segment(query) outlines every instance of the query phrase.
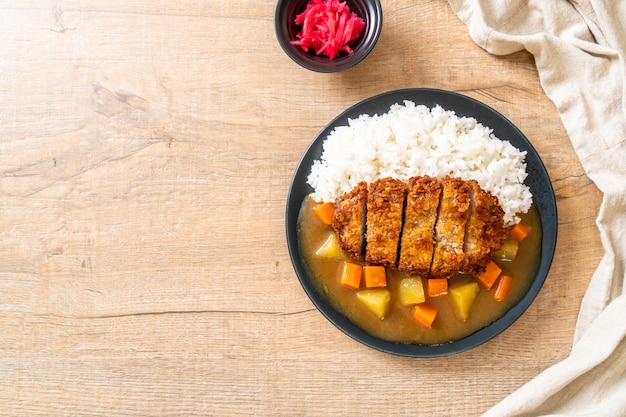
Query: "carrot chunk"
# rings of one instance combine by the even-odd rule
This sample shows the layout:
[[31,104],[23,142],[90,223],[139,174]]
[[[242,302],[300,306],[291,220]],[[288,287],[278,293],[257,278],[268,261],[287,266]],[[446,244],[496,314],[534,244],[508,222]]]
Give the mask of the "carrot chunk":
[[493,295],[493,299],[500,302],[506,299],[510,291],[512,285],[512,281],[513,281],[512,277],[508,275],[502,274],[499,279],[497,284]]
[[429,297],[435,297],[448,294],[448,278],[429,278],[427,281],[427,293]]
[[518,240],[522,240],[526,238],[529,232],[529,230],[527,226],[522,223],[518,223],[510,227],[509,231],[509,235],[514,238]]
[[503,270],[494,262],[490,260],[487,265],[485,270],[478,273],[475,277],[486,289],[490,289],[494,284],[500,275]]
[[384,266],[368,265],[363,267],[363,273],[365,280],[365,285],[367,288],[386,287],[387,285],[386,271]]
[[329,202],[325,202],[317,205],[313,208],[313,210],[317,216],[324,224],[329,225],[332,223],[335,208],[333,203]]
[[341,265],[339,272],[339,282],[342,286],[355,289],[359,289],[362,275],[362,269],[361,265],[355,263],[344,261]]
[[433,307],[423,303],[417,305],[413,310],[412,316],[414,320],[424,326],[424,327],[431,328],[434,321],[438,313],[437,309]]

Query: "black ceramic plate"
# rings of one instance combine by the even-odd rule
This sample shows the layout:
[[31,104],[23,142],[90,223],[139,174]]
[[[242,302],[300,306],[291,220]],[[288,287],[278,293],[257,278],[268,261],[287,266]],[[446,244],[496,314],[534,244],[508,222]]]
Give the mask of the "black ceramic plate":
[[[354,339],[372,348],[397,355],[415,357],[431,357],[448,355],[464,351],[486,342],[502,332],[521,316],[538,294],[548,274],[553,258],[557,236],[557,212],[554,192],[547,172],[535,149],[520,130],[498,112],[476,100],[454,92],[430,89],[408,89],[388,92],[365,100],[344,111],[333,120],[318,134],[304,154],[295,172],[289,192],[286,210],[286,230],[288,247],[294,268],[303,288],[317,309],[338,328]],[[528,176],[525,181],[533,195],[533,202],[538,208],[542,228],[541,255],[537,273],[526,294],[508,312],[488,326],[460,340],[438,345],[427,345],[396,343],[385,341],[370,335],[358,327],[336,310],[316,289],[301,259],[297,233],[299,211],[304,200],[313,190],[306,181],[314,160],[319,159],[322,152],[322,143],[336,126],[347,125],[349,119],[353,119],[362,114],[370,115],[387,113],[391,105],[398,103],[402,104],[406,99],[431,108],[438,104],[444,109],[454,111],[457,116],[473,117],[480,123],[491,128],[498,138],[508,140],[519,149],[527,151],[526,159]]]

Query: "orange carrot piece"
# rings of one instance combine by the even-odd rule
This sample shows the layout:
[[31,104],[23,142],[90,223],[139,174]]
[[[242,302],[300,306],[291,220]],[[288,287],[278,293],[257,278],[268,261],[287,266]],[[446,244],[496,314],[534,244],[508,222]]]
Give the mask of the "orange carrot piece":
[[448,278],[428,278],[427,281],[427,295],[430,297],[435,297],[448,294]]
[[499,279],[497,284],[493,295],[493,299],[500,302],[506,299],[510,291],[512,284],[512,277],[508,275],[502,274]]
[[413,310],[412,316],[415,321],[428,328],[431,328],[433,323],[436,318],[438,312],[436,308],[423,303],[416,306]]
[[486,269],[476,274],[476,278],[486,289],[490,289],[494,284],[500,275],[502,270],[494,261],[490,260],[488,264],[486,265]]
[[332,223],[335,208],[333,203],[330,202],[327,202],[316,205],[313,209],[315,213],[318,217],[324,224],[329,225]]
[[363,273],[365,280],[365,285],[367,288],[386,287],[387,285],[386,270],[384,266],[367,265],[363,267]]
[[362,274],[362,269],[361,265],[355,263],[344,261],[341,266],[339,272],[339,281],[340,285],[350,288],[357,289],[360,287],[361,278]]
[[522,240],[526,238],[528,234],[529,230],[527,226],[520,222],[510,227],[509,231],[509,235],[515,239],[518,240]]

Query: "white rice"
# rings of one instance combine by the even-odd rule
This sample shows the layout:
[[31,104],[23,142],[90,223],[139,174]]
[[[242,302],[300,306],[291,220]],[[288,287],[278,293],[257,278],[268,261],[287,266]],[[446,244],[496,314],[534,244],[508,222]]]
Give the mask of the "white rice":
[[446,110],[437,105],[433,109],[405,100],[404,105],[394,104],[388,113],[372,116],[364,115],[348,120],[348,125],[336,127],[324,141],[321,158],[315,161],[307,181],[314,188],[313,197],[316,201],[333,201],[339,196],[352,189],[361,181],[371,182],[379,178],[390,177],[405,180],[413,176],[424,175],[441,178],[447,175],[476,180],[482,188],[489,191],[497,197],[505,213],[504,220],[507,225],[519,222],[518,214],[527,212],[532,203],[532,195],[528,187],[523,183],[527,175],[525,159],[526,153],[516,148],[508,141],[497,139],[491,130],[469,117],[457,117],[453,111]]

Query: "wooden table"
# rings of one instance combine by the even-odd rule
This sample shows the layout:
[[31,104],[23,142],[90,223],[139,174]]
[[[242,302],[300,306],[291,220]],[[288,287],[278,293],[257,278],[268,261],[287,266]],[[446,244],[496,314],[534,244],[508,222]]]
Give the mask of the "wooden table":
[[[384,30],[375,49],[365,61],[343,74],[318,74],[300,68],[285,55],[275,39],[273,21],[275,1],[63,1],[0,1],[0,330],[0,414],[10,416],[339,416],[388,415],[472,416],[480,414],[547,367],[569,355],[580,301],[603,252],[595,222],[602,196],[583,171],[551,101],[544,95],[530,54],[523,52],[503,57],[491,56],[471,42],[467,30],[444,0],[383,0]],[[557,195],[559,215],[558,247],[551,272],[535,303],[509,330],[484,345],[451,357],[435,359],[402,358],[369,349],[342,334],[313,307],[296,278],[287,253],[284,225],[285,202],[291,177],[303,151],[323,126],[344,109],[374,94],[407,87],[432,87],[460,92],[490,105],[520,127],[545,161]]]

